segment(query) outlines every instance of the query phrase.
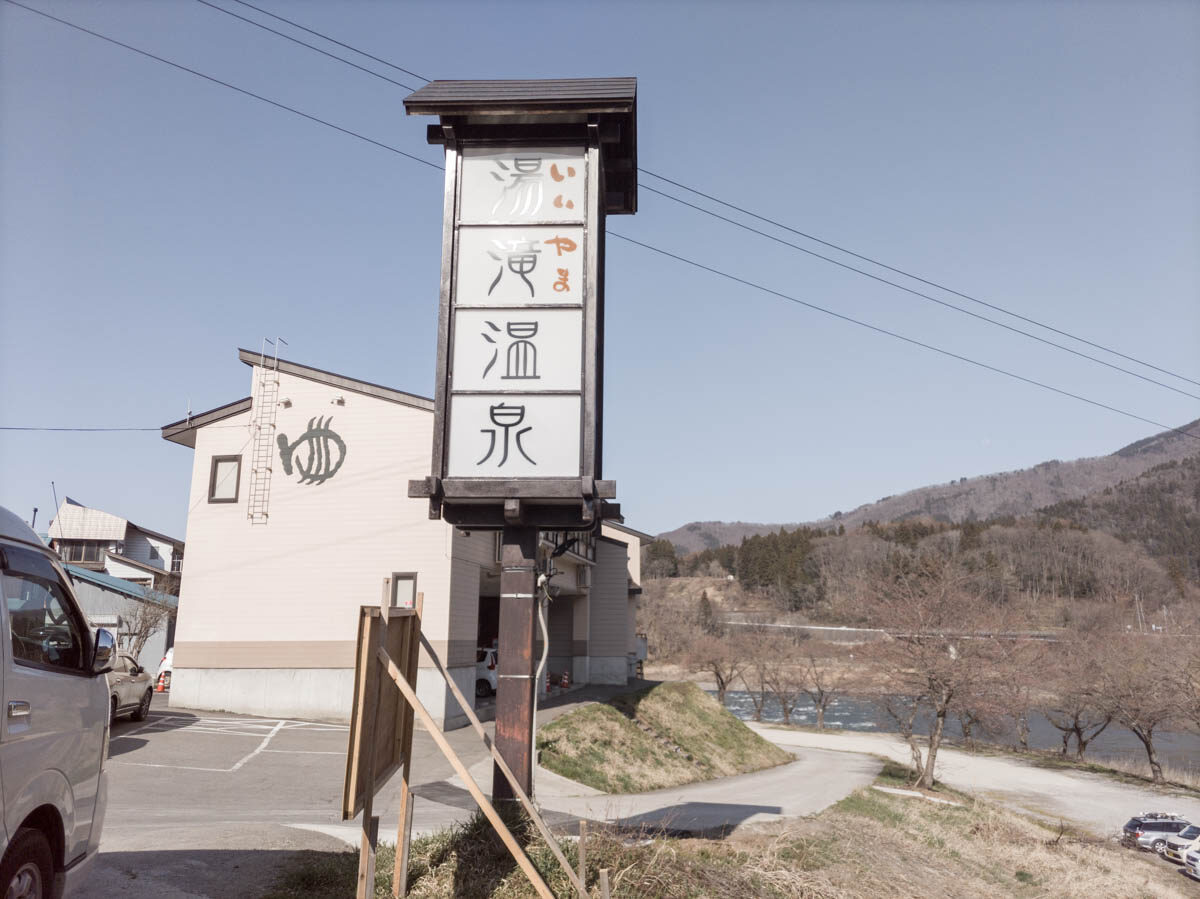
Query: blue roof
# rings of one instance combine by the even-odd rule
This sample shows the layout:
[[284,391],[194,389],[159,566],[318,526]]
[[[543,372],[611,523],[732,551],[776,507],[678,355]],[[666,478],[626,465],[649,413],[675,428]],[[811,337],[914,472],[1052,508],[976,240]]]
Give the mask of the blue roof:
[[73,580],[87,581],[103,588],[111,590],[139,600],[149,600],[172,606],[177,606],[177,597],[148,589],[138,584],[102,572],[98,572],[67,564],[64,567]]

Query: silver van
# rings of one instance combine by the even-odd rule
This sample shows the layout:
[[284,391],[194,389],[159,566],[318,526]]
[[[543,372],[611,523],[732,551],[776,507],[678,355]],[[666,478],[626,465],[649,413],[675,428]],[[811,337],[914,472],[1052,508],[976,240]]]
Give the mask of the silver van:
[[0,617],[0,681],[4,720],[0,729],[0,895],[12,899],[58,899],[76,886],[97,854],[107,798],[105,762],[108,746],[109,692],[105,676],[115,652],[112,634],[100,628],[93,636],[71,590],[70,581],[56,558],[19,517],[0,506],[0,583],[5,607]]

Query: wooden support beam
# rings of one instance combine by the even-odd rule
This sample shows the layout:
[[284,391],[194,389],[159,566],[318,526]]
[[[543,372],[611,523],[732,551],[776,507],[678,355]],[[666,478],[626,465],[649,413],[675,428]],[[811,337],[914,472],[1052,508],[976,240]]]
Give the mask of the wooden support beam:
[[404,675],[382,649],[375,655],[421,720],[439,748],[461,779],[476,802],[535,889],[543,899],[556,899],[546,883],[473,778],[462,761],[452,748],[430,713],[419,700]]
[[[578,878],[574,873],[570,865],[541,816],[488,735],[482,723],[456,683],[446,670],[433,648],[422,633],[420,639],[435,667],[442,676],[459,706],[468,719],[473,729],[487,747],[495,765],[507,780],[517,798],[576,890],[586,899],[587,895],[582,866]],[[586,822],[581,822],[581,827],[586,828]]]

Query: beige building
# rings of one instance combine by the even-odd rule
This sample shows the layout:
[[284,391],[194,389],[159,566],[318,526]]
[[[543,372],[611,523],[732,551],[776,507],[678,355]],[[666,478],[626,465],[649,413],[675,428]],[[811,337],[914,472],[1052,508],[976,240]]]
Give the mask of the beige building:
[[[381,602],[384,579],[392,578],[391,603],[404,606],[423,593],[425,634],[466,696],[485,694],[486,672],[476,665],[479,647],[490,647],[497,635],[500,579],[495,532],[465,532],[428,517],[428,502],[407,497],[408,480],[428,474],[434,415],[432,400],[244,350],[238,356],[250,367],[252,396],[163,427],[163,438],[195,450],[186,537],[188,551],[179,600],[171,705],[279,716],[348,719],[351,701],[358,606]],[[564,671],[572,683],[624,683],[639,654],[632,616],[639,583],[640,544],[650,537],[619,524],[605,523],[600,535],[544,534],[542,551],[549,564],[553,549],[575,539],[552,563],[557,572],[549,581],[549,669],[557,685]],[[449,728],[467,723],[423,653],[417,693],[433,714]]]

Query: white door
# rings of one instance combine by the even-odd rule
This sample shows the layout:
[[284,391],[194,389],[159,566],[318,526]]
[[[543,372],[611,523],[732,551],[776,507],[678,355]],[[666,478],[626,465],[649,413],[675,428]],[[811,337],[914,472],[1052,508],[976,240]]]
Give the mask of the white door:
[[5,608],[3,635],[3,705],[0,709],[0,764],[3,779],[5,824],[11,834],[34,807],[48,802],[58,807],[64,819],[67,864],[85,852],[94,816],[107,720],[107,687],[103,677],[90,676],[91,635],[60,570],[36,550],[3,546],[4,569],[0,573]]

